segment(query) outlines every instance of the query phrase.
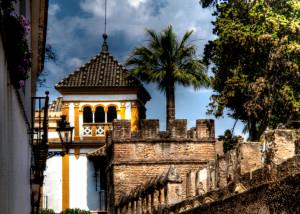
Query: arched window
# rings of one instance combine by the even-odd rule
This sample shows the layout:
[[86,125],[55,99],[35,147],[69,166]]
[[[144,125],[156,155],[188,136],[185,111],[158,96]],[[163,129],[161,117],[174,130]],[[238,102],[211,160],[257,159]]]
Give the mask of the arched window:
[[108,107],[107,118],[107,122],[111,122],[115,119],[117,118],[117,114],[116,107],[114,106],[110,106]]
[[96,109],[95,114],[95,122],[98,123],[104,123],[105,121],[105,112],[103,107],[102,106],[98,106]]
[[86,123],[92,123],[93,121],[93,119],[91,107],[84,107],[83,112],[83,122]]

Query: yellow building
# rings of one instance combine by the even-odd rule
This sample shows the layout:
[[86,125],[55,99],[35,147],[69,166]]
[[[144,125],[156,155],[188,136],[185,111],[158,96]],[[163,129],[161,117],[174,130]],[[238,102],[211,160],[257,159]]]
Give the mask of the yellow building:
[[[101,52],[85,64],[67,76],[55,86],[62,96],[53,101],[49,108],[49,130],[48,134],[49,142],[49,153],[51,157],[47,161],[47,168],[45,172],[45,176],[43,192],[43,207],[53,209],[58,212],[67,208],[78,208],[97,212],[105,210],[105,200],[104,173],[101,174],[101,167],[94,167],[93,163],[85,155],[92,152],[105,144],[105,132],[110,129],[113,119],[125,119],[131,121],[132,131],[139,129],[140,120],[146,118],[146,111],[145,104],[151,97],[140,82],[136,79],[132,77],[128,77],[128,72],[108,51],[108,47],[106,42],[107,36],[103,35],[104,40]],[[73,136],[73,142],[68,148],[68,154],[61,156],[60,152],[66,149],[61,145],[58,135],[56,131],[57,123],[61,115],[66,115],[66,119],[74,129]]]

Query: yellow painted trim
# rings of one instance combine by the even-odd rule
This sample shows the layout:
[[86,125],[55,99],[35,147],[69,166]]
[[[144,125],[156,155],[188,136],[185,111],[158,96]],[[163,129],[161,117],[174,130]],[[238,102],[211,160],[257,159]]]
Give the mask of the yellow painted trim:
[[120,111],[120,107],[118,105],[114,104],[110,104],[106,106],[108,110],[109,107],[114,106],[118,112],[119,109]]
[[103,109],[105,109],[105,105],[101,104],[96,104],[94,107],[94,111],[96,111],[96,108],[99,107],[103,107]]
[[122,106],[121,105],[120,110],[121,119],[125,119],[126,115],[126,106]]
[[84,105],[80,107],[80,111],[84,112],[83,111],[83,109],[86,107],[90,107],[93,112],[94,110],[94,109],[92,105],[88,104],[84,104]]
[[79,141],[80,140],[79,133],[79,107],[80,106],[76,105],[74,107],[74,127],[75,125],[74,130],[74,139],[75,141]]
[[138,129],[138,125],[139,117],[138,108],[136,104],[137,103],[132,103],[131,106],[131,131],[137,131]]
[[64,154],[66,155],[62,156],[62,210],[69,208],[70,204],[69,198],[70,200],[69,193],[70,195],[69,178],[69,154]]
[[79,148],[78,146],[74,148],[74,154],[76,159],[78,160],[80,156],[80,146]]
[[96,136],[96,133],[97,127],[98,126],[94,125],[92,127],[92,136]]

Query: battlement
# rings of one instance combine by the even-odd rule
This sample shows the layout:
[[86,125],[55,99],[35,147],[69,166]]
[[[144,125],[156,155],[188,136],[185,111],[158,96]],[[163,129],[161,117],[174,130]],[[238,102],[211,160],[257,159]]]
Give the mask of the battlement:
[[159,126],[159,120],[155,119],[151,119],[149,120],[145,119],[141,121],[141,122],[139,131],[131,132],[131,124],[129,120],[116,120],[113,122],[112,139],[114,140],[135,139],[139,140],[144,139],[144,140],[165,139],[169,138],[175,140],[196,140],[215,141],[215,133],[214,120],[202,119],[198,119],[196,122],[196,126],[188,130],[187,127],[187,119],[177,119],[171,122],[170,127],[171,125],[171,131],[167,132],[168,131],[160,131]]
[[[224,155],[217,155],[215,160],[207,161],[205,165],[201,164],[188,170],[178,165],[174,166],[172,165],[162,173],[155,176],[151,177],[143,183],[129,190],[120,197],[116,204],[117,213],[179,213],[199,207],[203,204],[210,204],[211,202],[222,203],[222,201],[230,196],[234,196],[238,193],[242,194],[263,184],[270,183],[289,176],[293,176],[300,173],[300,167],[295,163],[299,162],[299,136],[297,131],[277,129],[265,132],[264,137],[264,142],[244,142],[240,143],[233,149],[229,151]],[[193,134],[197,136],[197,139],[203,139],[214,132],[211,129],[212,121],[203,121],[197,121],[197,126]],[[179,139],[186,134],[188,139],[188,133],[179,131],[179,127],[184,127],[186,124],[184,120],[178,120],[176,124],[178,130],[174,129],[176,134],[170,137],[176,136]],[[152,127],[152,131],[157,134],[157,127],[158,121],[151,121]],[[255,197],[249,197],[252,201]],[[224,206],[224,210],[229,209]],[[242,206],[245,204],[241,202]]]

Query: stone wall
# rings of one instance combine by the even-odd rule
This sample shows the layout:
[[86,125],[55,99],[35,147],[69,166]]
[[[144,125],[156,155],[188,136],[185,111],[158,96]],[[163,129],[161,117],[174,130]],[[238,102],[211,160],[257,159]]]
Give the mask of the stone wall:
[[[190,179],[186,180],[196,180],[195,184],[188,183],[190,192],[189,197],[182,201],[174,205],[169,205],[163,209],[163,213],[264,213],[298,213],[300,209],[300,205],[298,205],[300,189],[298,184],[300,177],[300,167],[299,163],[300,159],[297,148],[299,147],[298,132],[291,130],[273,130],[265,133],[264,142],[249,143],[242,143],[232,150],[223,156],[217,156],[215,163],[211,162],[206,166],[207,178],[204,175],[201,182],[202,191],[197,190],[197,178],[195,175],[205,168],[189,173]],[[202,187],[206,185],[206,189]]]
[[279,164],[281,163],[287,159],[293,157],[297,150],[299,142],[298,141],[298,132],[292,130],[278,129],[274,131],[267,131],[265,134],[265,140],[263,150],[266,151],[264,159],[268,159],[273,161],[271,162],[275,164]]
[[[110,177],[109,183],[113,185],[109,188],[110,200],[110,212],[115,213],[243,213],[277,213],[278,209],[282,213],[300,209],[296,202],[299,198],[299,188],[297,184],[300,178],[300,167],[299,163],[300,157],[297,152],[299,147],[298,132],[290,130],[273,130],[265,133],[263,142],[251,142],[239,143],[234,149],[223,154],[220,141],[217,149],[212,135],[211,125],[212,121],[197,121],[197,126],[186,132],[186,120],[174,121],[171,133],[159,132],[159,124],[157,120],[144,120],[141,125],[142,129],[138,132],[132,133],[128,131],[129,127],[126,121],[115,121],[114,129],[107,141],[107,153],[110,157],[109,172]],[[168,179],[171,170],[172,174],[177,179]]]
[[[249,214],[256,213],[260,214],[281,213],[300,213],[300,207],[299,203],[300,197],[300,189],[299,185],[300,179],[300,156],[298,155],[285,161],[279,165],[275,166],[276,170],[273,170],[265,168],[258,169],[251,174],[249,173],[244,174],[241,178],[240,183],[231,183],[224,188],[208,192],[205,194],[184,200],[174,205],[164,208],[160,213],[170,214],[168,213],[196,214],[201,213],[206,214],[210,213],[219,214],[237,214],[242,213]],[[237,191],[237,189],[241,189],[242,186],[244,191]]]
[[[214,161],[215,155],[214,121],[210,120],[197,120],[197,126],[187,131],[187,124],[186,120],[174,120],[171,125],[171,132],[159,132],[159,120],[143,120],[141,123],[141,130],[134,132],[130,132],[130,122],[125,120],[118,120],[113,122],[113,131],[108,134],[107,145],[106,143],[108,158],[108,166],[107,170],[108,180],[108,191],[109,197],[108,201],[109,211],[114,213],[115,206],[119,203],[122,196],[129,195],[132,190],[138,186],[146,183],[149,179],[157,177],[167,171],[172,164],[175,168],[182,181],[180,185],[181,191],[180,196],[181,200],[186,198],[187,192],[186,180],[189,172],[198,170],[200,166],[204,166],[210,161]],[[165,191],[172,191],[172,185]]]
[[230,181],[238,180],[240,176],[244,174],[262,167],[262,144],[259,142],[247,142],[238,144],[236,148],[227,152],[227,153],[222,156],[218,156],[216,159],[216,166],[215,164],[216,172],[216,186],[219,188],[226,186]]

